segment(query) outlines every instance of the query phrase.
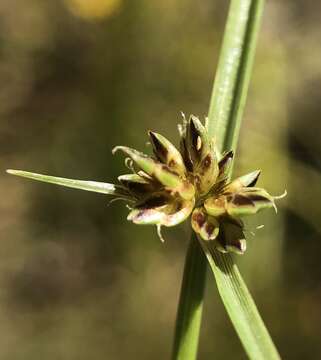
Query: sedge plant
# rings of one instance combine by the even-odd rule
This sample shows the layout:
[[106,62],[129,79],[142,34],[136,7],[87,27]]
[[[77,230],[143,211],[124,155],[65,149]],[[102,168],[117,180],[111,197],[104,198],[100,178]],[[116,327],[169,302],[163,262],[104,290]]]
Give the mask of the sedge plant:
[[244,254],[246,247],[243,216],[252,215],[264,209],[276,207],[275,201],[279,199],[256,185],[261,171],[256,170],[231,181],[231,172],[253,59],[257,34],[264,0],[232,0],[230,8],[208,116],[204,122],[192,115],[187,118],[183,115],[182,123],[178,125],[180,144],[179,150],[166,138],[157,132],[148,131],[149,139],[153,149],[153,155],[148,155],[127,146],[116,146],[112,153],[119,151],[125,155],[125,163],[130,172],[119,176],[117,184],[61,178],[18,170],[8,170],[8,173],[36,180],[78,189],[102,193],[125,201],[129,210],[127,220],[140,225],[154,225],[162,242],[161,228],[174,226],[188,219],[194,232],[187,253],[177,317],[172,359],[192,360],[196,359],[202,312],[202,305],[207,263],[209,264],[217,283],[218,289],[231,320],[249,358],[254,359],[279,359],[278,354],[260,316],[249,292],[230,254]]

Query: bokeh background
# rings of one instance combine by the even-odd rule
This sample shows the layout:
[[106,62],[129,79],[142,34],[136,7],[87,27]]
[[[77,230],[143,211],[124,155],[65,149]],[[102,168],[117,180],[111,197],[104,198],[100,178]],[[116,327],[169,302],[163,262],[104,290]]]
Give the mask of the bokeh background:
[[[116,144],[126,144],[142,150],[146,147],[146,129],[158,130],[173,141],[177,141],[176,125],[182,111],[204,117],[207,111],[228,5],[225,0],[164,0],[160,1],[140,0],[1,0],[0,5],[0,193],[0,360],[160,359],[169,359],[184,259],[190,231],[186,224],[164,232],[165,244],[159,242],[154,228],[134,226],[125,220],[127,211],[122,202],[107,206],[107,198],[102,195],[61,188],[12,177],[4,173],[6,168],[15,168],[67,177],[113,182],[120,173],[126,172],[121,156],[112,157],[111,150]],[[276,195],[287,189],[288,197],[280,203],[278,216],[269,210],[247,223],[250,230],[263,223],[265,227],[249,238],[247,254],[236,259],[271,333],[284,359],[321,359],[321,209],[320,204],[321,66],[320,23],[321,3],[313,0],[267,1],[241,134],[235,170],[236,175],[258,168],[264,170],[260,184]],[[213,277],[209,273],[200,346],[200,359],[244,359],[245,355],[218,296]]]

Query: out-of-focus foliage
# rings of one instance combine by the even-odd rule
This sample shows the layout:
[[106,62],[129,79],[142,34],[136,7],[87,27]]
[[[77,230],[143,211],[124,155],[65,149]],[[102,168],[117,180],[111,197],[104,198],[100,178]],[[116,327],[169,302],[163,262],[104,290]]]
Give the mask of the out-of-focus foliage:
[[97,19],[106,17],[111,16],[120,6],[123,0],[93,0],[89,1],[85,0],[65,0],[66,4],[74,15],[82,17],[86,19]]
[[[189,230],[183,226],[164,234],[167,241],[162,245],[151,227],[137,227],[124,221],[126,210],[120,202],[107,207],[107,199],[102,195],[79,192],[15,179],[3,173],[5,168],[23,168],[53,175],[113,182],[120,171],[127,172],[120,158],[112,158],[111,149],[115,144],[126,144],[145,151],[145,133],[147,129],[157,130],[173,141],[180,110],[201,116],[206,115],[219,47],[226,15],[227,2],[206,0],[197,4],[193,1],[97,0],[89,2],[81,1],[2,0],[0,4],[1,41],[0,62],[0,159],[2,166],[1,182],[0,323],[0,358],[5,360],[26,359],[124,359],[130,356],[141,359],[164,359],[169,357],[184,258]],[[321,316],[320,168],[321,58],[319,13],[321,4],[314,1],[274,1],[267,2],[242,131],[235,176],[256,167],[264,170],[264,186],[272,193],[282,193],[286,186],[289,195],[276,217],[272,211],[248,223],[249,232],[262,222],[266,225],[253,238],[248,234],[248,251],[240,261],[240,266],[281,354],[287,359],[320,358]],[[210,284],[206,301],[200,351],[200,359],[239,358],[243,352],[214,288]]]

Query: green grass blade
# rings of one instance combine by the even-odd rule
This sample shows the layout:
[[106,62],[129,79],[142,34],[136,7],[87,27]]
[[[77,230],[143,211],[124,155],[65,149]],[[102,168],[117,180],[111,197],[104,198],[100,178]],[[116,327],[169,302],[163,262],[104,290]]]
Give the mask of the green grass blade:
[[220,150],[231,149],[235,150],[236,148],[241,122],[250,79],[256,46],[257,38],[264,6],[264,0],[232,0],[230,6],[224,37],[210,103],[210,108],[208,116],[209,120],[209,133],[216,137]]
[[263,322],[260,316],[256,306],[240,273],[230,254],[223,254],[210,248],[209,243],[200,240],[202,246],[215,277],[220,296],[237,333],[240,338],[249,358],[257,360],[274,360],[281,359]]
[[[220,151],[236,149],[240,127],[252,69],[258,31],[264,4],[264,0],[231,0],[228,18],[214,86],[211,101],[209,115],[209,133],[217,138]],[[209,248],[209,243],[200,242],[202,246],[215,277],[220,295],[230,318],[246,352],[250,359],[256,360],[265,359],[274,360],[280,357],[266,328],[260,316],[256,306],[237,267],[229,254],[223,254]]]
[[19,170],[14,170],[8,169],[7,173],[18,176],[27,178],[38,181],[49,183],[66,187],[88,191],[112,195],[119,197],[126,197],[125,191],[119,186],[112,184],[100,182],[90,181],[77,180],[51,176],[40,174]]
[[201,322],[203,303],[203,297],[205,285],[207,263],[199,243],[195,235],[193,233],[187,253],[185,262],[183,279],[177,316],[175,334],[172,359],[187,360],[193,360],[197,357],[198,342]]

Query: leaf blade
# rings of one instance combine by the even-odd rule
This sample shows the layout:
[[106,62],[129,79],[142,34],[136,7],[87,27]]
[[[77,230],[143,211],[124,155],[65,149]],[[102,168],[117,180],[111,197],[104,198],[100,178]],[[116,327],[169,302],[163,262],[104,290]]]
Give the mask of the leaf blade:
[[215,277],[217,286],[222,300],[236,331],[250,359],[262,360],[266,359],[273,360],[279,360],[280,356],[277,351],[246,285],[241,275],[230,254],[223,254],[213,249],[208,242],[199,239],[204,252]]
[[101,182],[72,179],[65,178],[52,176],[20,170],[9,169],[5,171],[9,174],[34,180],[42,182],[49,183],[57,185],[76,189],[88,191],[105,194],[123,197],[127,197],[125,189],[119,186],[113,184]]

